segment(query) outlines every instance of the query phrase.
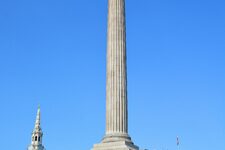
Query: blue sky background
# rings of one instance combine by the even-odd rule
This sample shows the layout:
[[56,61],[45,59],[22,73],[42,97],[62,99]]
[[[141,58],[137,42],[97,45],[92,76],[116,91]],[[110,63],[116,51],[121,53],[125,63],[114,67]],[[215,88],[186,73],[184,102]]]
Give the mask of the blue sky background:
[[[86,150],[91,148],[93,144],[99,142],[104,135],[105,125],[105,104],[106,48],[107,0],[6,0],[0,0],[0,7],[0,132],[1,149],[12,150],[25,150],[30,143],[30,139],[34,124],[38,104],[41,104],[42,118],[42,126],[44,133],[44,144],[48,150]],[[225,144],[225,4],[225,0],[188,0],[184,1],[176,0],[127,0],[126,4],[127,24],[128,76],[129,118],[129,132],[134,142],[141,148],[147,148],[151,150],[176,150],[176,135],[180,136],[180,150],[225,150]]]

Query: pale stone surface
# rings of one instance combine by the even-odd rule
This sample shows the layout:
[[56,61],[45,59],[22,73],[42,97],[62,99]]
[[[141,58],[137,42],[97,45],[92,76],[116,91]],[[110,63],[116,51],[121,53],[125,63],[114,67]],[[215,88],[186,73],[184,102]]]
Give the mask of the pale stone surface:
[[125,16],[125,0],[108,0],[108,20],[107,43],[107,71],[106,94],[106,132],[104,137],[100,144],[95,144],[92,150],[116,150],[114,149],[123,150],[138,150],[139,148],[133,144],[132,140],[128,134],[128,121],[127,98],[127,77],[126,54],[126,39]]
[[127,90],[126,55],[126,44],[125,21],[125,5],[124,0],[108,0],[108,28],[107,51],[107,69],[106,102],[106,134],[123,134],[128,132],[127,119]]
[[35,124],[35,125],[34,129],[32,133],[31,144],[28,148],[28,150],[45,150],[44,146],[42,145],[42,141],[43,133],[41,127],[41,117],[40,108],[39,106],[37,113]]
[[137,150],[138,148],[138,147],[132,144],[125,141],[120,141],[118,142],[113,142],[105,143],[95,144],[93,149],[98,150]]

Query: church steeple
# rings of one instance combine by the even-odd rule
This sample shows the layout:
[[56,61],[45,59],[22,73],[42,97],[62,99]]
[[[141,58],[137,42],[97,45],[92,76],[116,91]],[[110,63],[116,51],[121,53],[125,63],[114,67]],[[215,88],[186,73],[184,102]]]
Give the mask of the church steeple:
[[42,141],[43,133],[41,127],[41,115],[40,106],[39,106],[37,111],[36,122],[35,120],[35,125],[34,129],[32,133],[31,144],[28,148],[28,150],[45,150],[44,146],[42,145]]

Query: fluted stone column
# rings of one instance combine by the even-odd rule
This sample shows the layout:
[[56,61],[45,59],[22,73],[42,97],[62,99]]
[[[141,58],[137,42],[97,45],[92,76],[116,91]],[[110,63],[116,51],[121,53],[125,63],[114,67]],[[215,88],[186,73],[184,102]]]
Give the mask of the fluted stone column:
[[127,78],[126,55],[126,36],[125,13],[125,0],[108,0],[108,20],[107,43],[107,71],[106,94],[106,131],[105,136],[100,144],[95,144],[93,150],[109,150],[113,149],[122,150],[136,150],[139,148],[134,145],[130,138],[128,134],[128,121],[127,98]]
[[127,132],[127,90],[126,55],[126,42],[125,21],[124,0],[109,0],[108,5],[108,29],[107,52],[107,74],[106,97],[106,135],[113,134],[126,134]]

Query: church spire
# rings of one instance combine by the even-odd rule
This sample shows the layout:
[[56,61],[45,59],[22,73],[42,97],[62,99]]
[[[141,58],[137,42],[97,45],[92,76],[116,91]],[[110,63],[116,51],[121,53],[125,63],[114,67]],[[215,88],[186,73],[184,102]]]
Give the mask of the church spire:
[[42,145],[42,141],[43,133],[41,127],[41,115],[40,106],[38,106],[38,108],[36,118],[35,125],[34,129],[32,133],[31,144],[28,148],[28,150],[45,150],[44,146]]

